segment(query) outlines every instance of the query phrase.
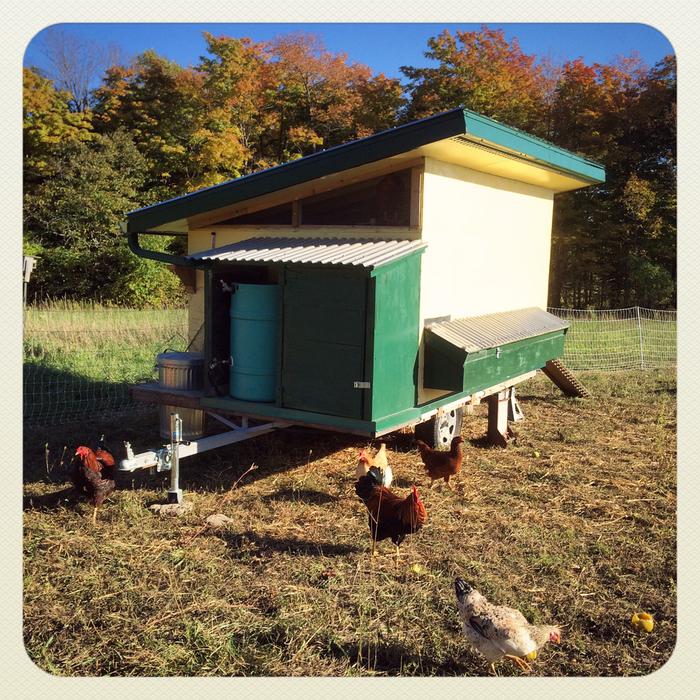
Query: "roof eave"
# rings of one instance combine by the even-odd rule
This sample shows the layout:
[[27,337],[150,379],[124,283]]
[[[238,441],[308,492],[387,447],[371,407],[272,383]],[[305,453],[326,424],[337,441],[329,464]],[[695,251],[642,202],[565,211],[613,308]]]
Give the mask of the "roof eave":
[[605,182],[605,171],[603,166],[530,135],[463,108],[458,108],[316,153],[297,160],[137,210],[127,214],[126,233],[141,233],[180,220],[291,187],[299,184],[402,154],[432,143],[457,136],[465,136],[508,154],[538,163],[566,174],[580,181],[582,187]]
[[462,108],[453,110],[306,156],[298,160],[284,164],[128,213],[127,218],[127,232],[143,232],[175,220],[189,217],[286,188],[291,186],[401,154],[432,142],[465,133],[465,117]]

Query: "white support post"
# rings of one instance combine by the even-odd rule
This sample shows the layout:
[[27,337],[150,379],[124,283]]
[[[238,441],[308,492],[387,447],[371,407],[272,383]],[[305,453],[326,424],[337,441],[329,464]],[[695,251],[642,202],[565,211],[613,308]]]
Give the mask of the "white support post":
[[642,331],[641,318],[640,308],[638,305],[636,308],[637,320],[638,334],[639,338],[640,354],[640,359],[641,369],[644,369],[644,356],[643,335]]

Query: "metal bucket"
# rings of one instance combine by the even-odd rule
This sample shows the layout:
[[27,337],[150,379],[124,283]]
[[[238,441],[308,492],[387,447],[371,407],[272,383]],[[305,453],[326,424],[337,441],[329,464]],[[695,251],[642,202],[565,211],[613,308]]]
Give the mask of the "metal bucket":
[[[199,390],[203,388],[204,357],[202,353],[194,352],[166,352],[158,355],[156,359],[159,378],[158,383],[163,388],[185,390]],[[201,410],[169,405],[160,405],[160,434],[163,439],[170,439],[170,414],[176,412],[180,415],[182,422],[182,441],[196,440],[204,434],[204,422],[205,414]]]
[[277,385],[279,291],[278,285],[252,284],[236,284],[231,299],[230,315],[231,344],[230,395],[235,398],[251,401],[270,402],[275,401]]

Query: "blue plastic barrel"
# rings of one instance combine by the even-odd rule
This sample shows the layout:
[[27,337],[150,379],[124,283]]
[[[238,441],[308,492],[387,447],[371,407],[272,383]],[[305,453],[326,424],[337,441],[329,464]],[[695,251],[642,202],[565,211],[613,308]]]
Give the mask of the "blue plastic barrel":
[[275,284],[236,284],[231,298],[230,315],[231,353],[232,363],[230,371],[230,395],[234,398],[251,401],[270,402],[275,400],[277,380],[279,289]]

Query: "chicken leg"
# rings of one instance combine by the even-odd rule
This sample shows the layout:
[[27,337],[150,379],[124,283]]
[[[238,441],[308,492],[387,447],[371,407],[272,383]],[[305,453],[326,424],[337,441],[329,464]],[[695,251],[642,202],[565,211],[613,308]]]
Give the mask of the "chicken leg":
[[515,662],[523,672],[528,673],[532,673],[532,667],[523,659],[517,656],[507,654],[503,657],[511,660]]
[[93,511],[93,515],[92,519],[93,525],[96,525],[97,515],[97,506],[94,506]]

